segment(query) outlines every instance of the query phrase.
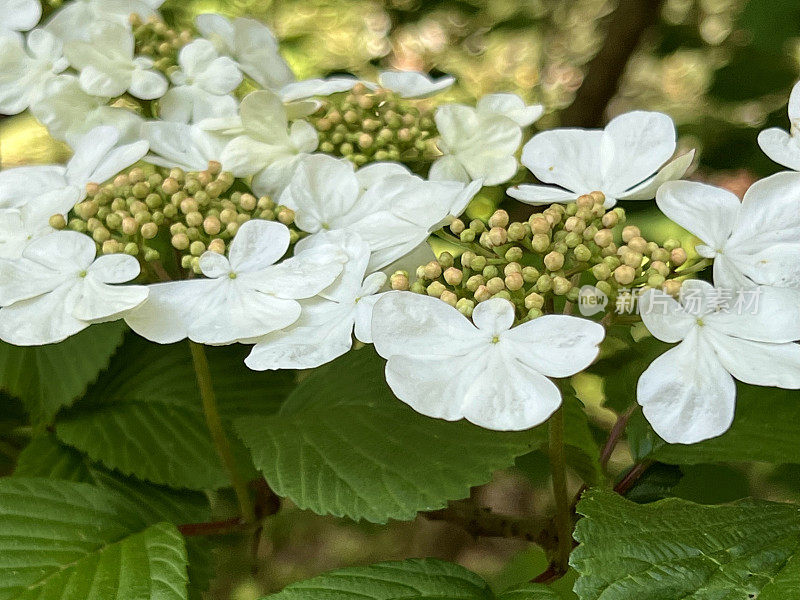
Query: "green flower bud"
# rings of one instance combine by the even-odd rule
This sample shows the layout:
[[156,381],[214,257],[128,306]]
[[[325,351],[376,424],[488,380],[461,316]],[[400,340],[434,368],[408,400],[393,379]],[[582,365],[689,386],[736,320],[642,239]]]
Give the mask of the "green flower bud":
[[622,235],[622,239],[626,244],[630,242],[633,238],[641,237],[641,233],[638,227],[631,225],[623,228]]
[[151,262],[156,261],[160,259],[160,254],[157,250],[150,248],[146,248],[144,255],[144,261]]
[[573,232],[569,232],[565,238],[564,237],[564,242],[568,248],[574,248],[578,246],[582,241],[582,237],[580,234]]
[[143,199],[147,197],[150,192],[150,186],[147,182],[141,181],[132,186],[132,192],[135,197],[139,199]]
[[133,256],[137,256],[139,253],[139,248],[137,244],[132,242],[128,242],[124,247],[123,252],[126,254]]
[[566,297],[568,301],[573,302],[577,302],[580,296],[580,290],[578,287],[572,286],[570,290],[567,292]]
[[153,223],[147,223],[141,226],[140,233],[144,239],[152,239],[156,237],[158,233],[158,226]]
[[442,269],[445,269],[453,266],[454,262],[454,259],[451,253],[445,251],[440,254],[438,258],[438,263]]
[[655,272],[665,277],[669,276],[670,269],[664,262],[655,260],[650,264],[650,269]]
[[461,233],[465,231],[466,227],[464,223],[459,219],[455,219],[450,225],[449,227],[452,233],[456,235],[460,235]]
[[456,286],[460,285],[463,278],[463,273],[461,270],[451,266],[445,270],[443,275],[445,280],[449,285]]
[[460,233],[459,237],[461,241],[466,243],[470,243],[474,242],[476,234],[474,230],[470,229],[466,229]]
[[202,255],[206,251],[206,247],[204,243],[198,240],[191,242],[189,247],[190,253],[194,256],[198,257]]
[[538,279],[536,283],[536,288],[539,293],[545,293],[549,292],[552,288],[552,278],[546,274],[542,274]]
[[486,257],[482,256],[475,256],[471,262],[470,268],[476,271],[481,271],[487,266],[487,261]]
[[682,265],[686,262],[687,258],[687,254],[684,249],[679,247],[672,250],[670,254],[670,262],[677,267]]
[[565,295],[569,292],[572,287],[571,283],[568,279],[558,276],[553,278],[552,282],[553,288],[553,292],[557,295],[561,296]]
[[622,263],[636,269],[640,268],[642,265],[643,257],[640,253],[629,250],[628,252],[623,253],[622,257]]
[[415,293],[422,294],[427,293],[425,285],[423,284],[421,280],[417,280],[411,285],[410,290]]
[[49,219],[48,223],[52,228],[60,230],[66,228],[67,222],[64,216],[60,214],[53,214]]
[[527,266],[522,269],[523,280],[527,283],[533,283],[539,278],[540,274],[538,270],[534,267],[530,266]]
[[492,298],[500,298],[511,301],[511,295],[507,290],[503,290],[493,295]]
[[482,270],[482,274],[487,280],[498,276],[499,272],[496,266],[492,265],[488,265]]
[[466,289],[474,293],[480,286],[485,285],[486,279],[481,275],[474,275],[469,277],[465,285]]
[[664,248],[658,248],[653,250],[650,256],[652,261],[656,262],[657,261],[664,263],[668,262],[670,259],[670,251],[668,251]]
[[593,275],[598,281],[602,281],[607,279],[611,276],[612,270],[609,265],[604,262],[602,262],[593,266],[591,270]]
[[439,298],[446,303],[454,307],[456,306],[458,299],[456,294],[449,290],[444,290],[441,294]]
[[486,287],[491,294],[495,294],[505,289],[505,285],[504,280],[499,277],[493,277],[486,282]]
[[445,285],[438,281],[434,281],[429,285],[427,286],[426,291],[428,295],[433,297],[440,298],[443,292],[446,291]]
[[608,256],[603,258],[603,263],[607,265],[612,271],[622,264],[622,263],[619,257],[615,255],[611,255],[613,256]]
[[600,281],[594,286],[608,296],[612,295],[613,289],[612,284],[607,281]]
[[475,219],[470,222],[469,228],[477,234],[482,233],[487,230],[483,222],[477,219]]
[[636,270],[632,267],[628,265],[624,264],[616,268],[613,274],[616,281],[621,285],[630,285],[634,281],[636,274]]
[[509,274],[505,277],[504,281],[507,288],[512,291],[516,291],[520,289],[524,286],[524,280],[522,274],[518,272]]
[[532,308],[527,312],[527,317],[531,320],[542,316],[543,312],[538,308]]
[[524,302],[525,308],[529,310],[533,308],[540,309],[544,306],[544,297],[536,293],[532,293],[525,297]]
[[104,226],[99,226],[92,231],[92,237],[96,242],[101,244],[106,241],[110,239],[110,233]]
[[505,254],[505,259],[511,262],[515,262],[521,260],[523,256],[523,250],[520,248],[515,246],[510,248]]
[[188,235],[185,233],[179,233],[172,236],[171,240],[171,244],[175,249],[180,250],[184,250],[188,249],[190,245],[190,241]]
[[582,244],[580,244],[574,248],[573,252],[576,259],[581,262],[587,262],[592,258],[592,253],[589,248]]
[[520,264],[516,262],[511,262],[505,266],[502,273],[506,276],[512,273],[522,273],[522,268]]
[[467,298],[463,298],[458,300],[455,306],[463,315],[467,317],[471,317],[475,306],[475,302]]
[[662,286],[662,289],[665,293],[677,298],[679,296],[682,284],[679,280],[666,280]]
[[649,286],[656,289],[660,289],[665,282],[665,277],[659,274],[653,274],[648,277],[647,284]]
[[476,256],[473,252],[469,251],[465,251],[460,257],[460,261],[462,266],[466,268],[470,268],[473,260]]
[[557,271],[563,267],[565,262],[565,258],[563,254],[554,251],[547,254],[544,258],[544,263],[547,269],[551,271]]
[[532,238],[531,243],[532,249],[536,252],[541,254],[546,252],[550,247],[550,239],[548,235],[544,234],[535,234]]
[[682,246],[681,245],[680,241],[671,238],[664,242],[663,247],[666,251],[670,252]]

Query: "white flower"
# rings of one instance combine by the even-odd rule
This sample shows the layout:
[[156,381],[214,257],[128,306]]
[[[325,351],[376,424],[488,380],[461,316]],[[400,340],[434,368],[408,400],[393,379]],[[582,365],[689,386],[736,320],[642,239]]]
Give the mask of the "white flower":
[[2,0],[0,3],[0,36],[9,33],[15,34],[19,32],[25,32],[35,27],[41,17],[42,11],[41,5],[39,0]]
[[63,49],[61,41],[42,29],[38,29],[31,32],[24,43],[21,36],[0,35],[0,113],[10,115],[20,113],[45,96],[48,84],[59,77],[62,72],[68,68],[68,62],[63,56]]
[[373,90],[381,88],[387,89],[396,93],[403,98],[419,98],[431,96],[452,86],[456,79],[450,75],[435,80],[425,73],[414,71],[383,71],[378,75],[378,84],[349,76],[335,76],[327,78],[310,79],[286,84],[280,91],[281,98],[286,102],[305,99],[316,96],[326,96],[351,90],[356,84],[360,83]]
[[50,225],[49,220],[53,215],[60,214],[66,218],[68,212],[74,205],[76,196],[68,196],[60,191],[52,193],[46,193],[24,204],[9,208],[0,208],[0,259],[13,259],[20,258],[28,245],[33,241],[55,231]]
[[326,244],[276,264],[289,248],[289,229],[279,223],[256,219],[243,223],[231,244],[228,257],[208,251],[200,257],[200,267],[206,278],[156,284],[151,286],[148,302],[126,316],[126,322],[138,334],[156,343],[172,343],[188,337],[197,343],[220,345],[257,339],[273,331],[287,327],[299,319],[301,308],[297,300],[312,297],[330,285],[341,273],[346,256],[340,249]]
[[218,14],[202,14],[197,17],[195,22],[201,34],[213,43],[217,51],[234,59],[244,73],[265,89],[276,91],[285,85],[294,81],[295,77],[289,66],[281,56],[276,38],[266,26],[256,20],[245,18],[237,18],[231,21]]
[[334,284],[314,297],[300,302],[302,310],[299,320],[287,329],[273,333],[259,340],[245,361],[247,366],[255,370],[298,369],[314,368],[331,361],[351,349],[354,330],[357,340],[366,343],[372,342],[371,331],[372,308],[380,295],[376,293],[384,286],[387,276],[380,272],[365,276],[370,256],[369,246],[355,234],[341,231],[319,233],[300,241],[297,247],[300,251],[331,243],[343,246],[348,254],[348,260],[341,275]]
[[683,284],[681,304],[661,291],[650,289],[641,297],[639,306],[644,323],[656,338],[669,343],[682,342],[655,360],[641,376],[637,386],[637,397],[647,419],[658,434],[668,442],[690,444],[721,435],[730,427],[734,416],[736,389],[734,378],[748,384],[796,389],[800,387],[800,346],[792,342],[800,337],[800,314],[795,303],[788,303],[781,297],[761,292],[755,314],[752,309],[738,310],[729,303],[719,305],[719,292],[706,282],[691,279]]
[[790,122],[790,132],[777,128],[772,128],[761,131],[758,137],[758,143],[765,154],[775,162],[795,171],[800,171],[800,81],[794,87],[791,93],[788,104],[788,114]]
[[27,223],[26,229],[30,235],[35,231],[50,231],[41,227],[39,217],[49,217],[55,214],[66,214],[76,204],[86,197],[86,183],[103,183],[147,154],[147,142],[143,141],[117,146],[119,132],[113,127],[96,127],[78,140],[74,148],[74,154],[66,165],[47,165],[0,170],[0,209],[18,209],[22,211],[20,218]]
[[509,117],[459,104],[448,104],[439,107],[435,114],[435,120],[440,136],[438,146],[444,155],[432,164],[429,175],[430,179],[468,182],[472,180],[482,179],[485,185],[496,185],[507,181],[517,172],[518,164],[515,154],[519,147],[522,137],[521,127]]
[[112,98],[127,92],[136,97],[145,100],[160,98],[166,92],[168,85],[164,76],[152,69],[153,61],[146,57],[134,57],[134,41],[133,34],[123,26],[108,22],[101,22],[92,26],[89,41],[71,40],[65,44],[64,52],[70,63],[75,69],[80,71],[79,84],[89,94]]
[[20,260],[0,260],[0,338],[14,345],[38,345],[59,342],[95,323],[115,320],[146,300],[148,291],[146,286],[114,286],[137,278],[141,269],[135,257],[121,254],[101,256],[95,260],[96,247],[94,241],[84,234],[68,231],[60,231],[35,240],[25,250]]
[[195,123],[207,118],[221,117],[235,114],[238,106],[235,98],[229,95],[242,82],[242,76],[236,63],[229,57],[220,57],[212,43],[207,40],[199,39],[183,47],[179,54],[178,61],[181,68],[170,76],[175,87],[170,88],[160,102],[161,117],[166,120],[186,123],[191,122]]
[[496,298],[478,304],[473,311],[473,324],[456,309],[438,299],[409,292],[389,292],[378,301],[373,309],[372,336],[377,352],[387,360],[386,379],[396,396],[415,410],[427,416],[453,421],[464,418],[475,424],[494,430],[524,430],[543,423],[560,406],[562,399],[559,389],[548,377],[568,377],[586,368],[595,360],[605,333],[603,326],[588,320],[564,315],[546,315],[513,328],[514,306],[507,300]]
[[46,23],[45,28],[64,41],[77,40],[89,41],[93,28],[102,22],[111,22],[130,29],[129,18],[131,14],[136,14],[145,19],[158,14],[157,10],[165,0],[73,0],[64,4]]
[[505,116],[513,120],[521,127],[527,127],[539,119],[544,114],[544,107],[538,104],[528,106],[524,102],[518,95],[511,93],[498,93],[482,96],[478,101],[476,107],[479,114],[484,115],[500,115]]
[[345,230],[357,233],[361,239],[368,243],[372,253],[369,270],[377,270],[409,253],[426,240],[430,233],[461,213],[480,188],[480,181],[467,185],[455,182],[430,182],[413,175],[401,166],[393,163],[376,163],[355,172],[351,162],[318,153],[302,160],[290,182],[280,197],[280,203],[295,211],[295,224],[301,229],[310,233],[326,230]]
[[714,283],[719,287],[735,289],[764,285],[780,288],[800,288],[800,173],[782,172],[757,182],[747,191],[742,202],[732,193],[706,184],[684,181],[667,183],[659,190],[656,201],[660,209],[671,219],[698,237],[703,243],[695,248],[701,256],[714,259]]
[[304,121],[296,121],[289,125],[284,106],[279,97],[268,91],[256,91],[245,97],[240,106],[241,122],[244,134],[233,139],[226,147],[222,155],[222,161],[226,168],[238,177],[253,175],[252,189],[259,195],[275,194],[282,190],[290,179],[299,160],[316,149],[318,144],[318,135],[314,127]]
[[188,171],[201,171],[207,168],[210,161],[221,162],[222,153],[230,137],[203,129],[202,123],[193,125],[163,121],[149,121],[143,125],[141,131],[142,137],[149,142],[151,153],[144,159],[153,164],[169,168],[178,167]]
[[648,200],[654,197],[659,186],[667,181],[681,178],[691,165],[694,152],[689,152],[664,165],[676,150],[676,137],[674,124],[668,116],[657,112],[633,111],[611,119],[605,129],[555,129],[536,134],[524,147],[521,161],[541,182],[558,186],[536,185],[522,185],[508,189],[509,196],[529,204],[567,203],[575,200],[578,196],[595,191],[603,192],[606,197],[605,208],[613,207],[619,200]]
[[46,96],[31,106],[31,111],[38,121],[46,127],[50,135],[57,139],[65,141],[71,146],[75,146],[81,136],[97,126],[106,125],[115,127],[120,133],[120,141],[134,141],[140,139],[140,130],[143,120],[138,114],[124,108],[108,106],[105,98],[88,94],[81,88],[77,78],[73,76],[63,76],[54,81],[48,88]]

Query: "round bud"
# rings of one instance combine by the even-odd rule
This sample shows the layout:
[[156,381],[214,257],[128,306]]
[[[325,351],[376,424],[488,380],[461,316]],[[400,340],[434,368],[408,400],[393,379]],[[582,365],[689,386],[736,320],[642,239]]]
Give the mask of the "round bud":
[[503,228],[498,226],[494,226],[489,230],[488,238],[492,246],[500,246],[504,245],[507,241],[507,231]]
[[202,222],[204,231],[209,235],[216,235],[220,233],[221,229],[221,224],[220,219],[214,216],[207,216]]
[[638,227],[630,225],[623,228],[622,235],[622,240],[626,243],[630,242],[633,238],[642,236]]
[[439,297],[443,301],[448,304],[454,307],[456,306],[458,299],[456,294],[449,290],[444,290]]
[[679,247],[672,250],[670,254],[670,262],[677,267],[682,265],[686,262],[687,258],[687,254],[684,249]]
[[526,283],[533,283],[539,278],[540,274],[538,270],[534,267],[530,266],[525,266],[527,267],[523,267],[522,272],[523,278]]
[[67,225],[66,219],[63,215],[59,214],[55,214],[50,217],[48,222],[51,227],[59,230],[64,229]]
[[561,296],[565,295],[569,292],[572,287],[571,282],[567,279],[561,276],[553,277],[553,292],[557,295]]
[[437,260],[439,265],[444,269],[451,267],[454,263],[454,258],[450,252],[444,251],[439,255]]
[[505,289],[505,285],[504,280],[499,277],[493,277],[486,282],[486,287],[491,294],[495,294]]
[[650,269],[663,276],[666,277],[669,275],[670,269],[663,261],[654,260],[650,265]]
[[408,273],[404,271],[396,271],[390,278],[390,286],[392,290],[396,290],[405,291],[409,290],[409,282]]
[[544,304],[544,297],[539,294],[534,292],[525,297],[524,302],[525,308],[529,310],[533,308],[537,309],[541,309]]
[[658,289],[662,287],[665,282],[665,277],[659,274],[654,274],[649,276],[647,281],[647,285],[653,288]]
[[619,284],[624,285],[630,285],[634,280],[636,275],[636,271],[633,267],[626,265],[621,265],[614,270],[614,278]]
[[208,251],[214,252],[218,254],[224,254],[226,249],[225,242],[219,238],[215,238],[210,241],[208,247]]
[[132,192],[135,197],[139,199],[144,199],[150,192],[150,187],[148,183],[143,181],[141,181],[132,186]]
[[529,221],[529,225],[533,234],[548,234],[551,229],[551,225],[545,217],[539,214],[535,214],[530,217]]
[[137,244],[132,242],[128,242],[130,243],[125,244],[123,251],[126,254],[133,256],[137,256],[139,253],[139,248]]
[[611,270],[615,269],[623,263],[617,255],[610,256],[604,257],[603,262],[608,265]]
[[157,250],[150,248],[146,248],[144,255],[144,260],[148,262],[156,261],[160,259],[160,254]]
[[455,306],[462,314],[468,318],[472,316],[473,310],[475,305],[474,301],[467,298],[462,298],[457,301]]
[[475,231],[470,229],[466,229],[459,234],[460,241],[467,243],[472,243],[475,239]]
[[576,205],[580,208],[591,208],[594,206],[595,202],[594,198],[588,194],[580,196],[576,199]]
[[515,262],[521,260],[523,256],[523,250],[519,247],[515,246],[510,248],[505,254],[505,259],[511,262]]
[[465,251],[460,257],[460,261],[463,267],[470,268],[473,260],[476,256],[474,252],[469,251]]
[[490,217],[488,223],[491,228],[499,227],[500,228],[504,228],[508,225],[509,221],[509,217],[508,213],[504,210],[500,209],[495,211]]
[[489,299],[493,296],[489,291],[485,285],[481,285],[476,289],[474,293],[474,297],[477,302],[482,302]]
[[520,289],[524,286],[524,280],[522,274],[518,272],[515,272],[505,276],[504,282],[507,288],[512,291],[516,291]]
[[520,264],[516,262],[511,262],[504,267],[503,272],[506,276],[512,273],[522,273],[522,268]]
[[545,293],[549,292],[552,288],[552,278],[546,274],[542,274],[538,279],[536,283],[536,288],[539,293]]
[[582,241],[581,235],[575,232],[569,232],[564,239],[564,243],[566,244],[568,248],[574,248],[578,246]]
[[492,278],[498,276],[499,272],[496,266],[492,265],[488,265],[482,270],[482,274],[487,280]]
[[676,298],[679,296],[682,284],[679,280],[666,280],[662,286],[662,290],[667,294]]
[[547,252],[550,246],[550,239],[548,235],[538,233],[533,236],[531,242],[531,246],[534,251],[541,254]]
[[456,235],[460,235],[466,228],[464,222],[459,219],[455,219],[450,225],[450,229],[452,233]]
[[565,207],[564,213],[567,217],[576,215],[578,211],[579,207],[578,206],[575,202],[568,203]]
[[594,242],[601,248],[605,248],[612,244],[614,239],[613,232],[609,229],[602,229],[597,232],[594,237]]
[[588,247],[583,244],[580,244],[574,248],[573,252],[576,259],[580,262],[587,262],[591,259],[592,255],[591,251]]
[[286,208],[282,208],[277,215],[277,220],[281,223],[288,226],[294,222],[295,218],[295,213],[292,209]]
[[103,254],[113,254],[117,252],[119,248],[119,244],[116,240],[110,239],[102,243],[101,252]]
[[476,256],[472,259],[470,268],[476,271],[481,271],[487,266],[487,261],[486,257],[482,256]]
[[106,241],[110,239],[110,233],[104,226],[100,226],[95,228],[92,232],[92,237],[96,242],[101,244]]
[[628,247],[635,252],[639,253],[644,255],[647,251],[648,247],[648,243],[645,239],[640,236],[637,236],[630,239],[627,243]]
[[162,182],[161,187],[164,193],[170,196],[176,193],[180,190],[180,184],[175,178],[169,177]]
[[556,271],[564,267],[565,258],[563,254],[556,252],[549,252],[544,258],[544,263],[547,269],[551,271]]
[[602,281],[608,279],[611,275],[612,270],[606,263],[602,262],[597,264],[593,266],[591,270],[593,275],[598,281]]
[[436,279],[441,276],[442,272],[442,268],[437,261],[431,261],[425,265],[423,269],[423,275],[425,279],[432,280]]
[[639,253],[630,250],[622,255],[622,263],[635,269],[642,267],[643,256]]
[[192,255],[198,257],[202,255],[206,251],[206,247],[204,243],[198,240],[191,242],[189,249]]
[[511,301],[511,296],[510,292],[506,290],[503,290],[493,295],[492,298],[500,298]]
[[438,281],[434,281],[429,285],[427,286],[426,291],[428,295],[433,297],[440,298],[443,292],[446,291],[445,285]]
[[658,261],[666,263],[670,260],[670,252],[663,248],[656,248],[651,254],[651,258],[654,262]]
[[416,280],[410,287],[410,291],[414,293],[421,294],[426,294],[426,287],[422,281],[423,280]]
[[663,245],[664,249],[670,252],[675,249],[681,247],[680,241],[671,238],[665,241]]
[[614,211],[604,214],[601,220],[603,226],[610,229],[615,227],[619,222],[619,217]]
[[175,249],[180,250],[186,250],[190,246],[190,241],[186,233],[179,233],[172,236],[171,240],[171,244]]
[[192,198],[187,198],[180,201],[180,208],[181,212],[185,215],[191,212],[197,212],[199,209],[199,205],[197,201]]
[[467,281],[465,285],[466,289],[471,292],[475,292],[478,288],[486,283],[486,279],[481,275],[472,275]]
[[140,232],[144,239],[152,239],[156,237],[158,233],[158,227],[155,223],[149,222],[151,223],[146,223],[141,227]]
[[448,267],[444,272],[444,279],[449,285],[456,286],[460,285],[463,278],[463,273],[461,270],[454,267]]
[[198,227],[204,223],[203,215],[198,211],[194,211],[189,213],[185,216],[185,220],[186,224],[190,227]]

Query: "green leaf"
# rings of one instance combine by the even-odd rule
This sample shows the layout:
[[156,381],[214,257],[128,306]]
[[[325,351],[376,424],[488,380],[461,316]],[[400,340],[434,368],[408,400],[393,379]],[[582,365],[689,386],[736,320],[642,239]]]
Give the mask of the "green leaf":
[[722,436],[693,445],[667,444],[647,427],[637,434],[636,444],[648,450],[647,457],[673,464],[692,464],[724,462],[760,461],[780,464],[800,462],[800,391],[750,386],[737,384],[737,401],[735,418],[731,429]]
[[0,600],[105,600],[109,598],[124,598],[128,600],[186,600],[187,594],[186,553],[181,535],[173,525],[165,523],[148,525],[143,509],[116,493],[86,484],[42,479],[14,478],[0,480]]
[[581,544],[572,554],[571,564],[581,574],[574,589],[581,600],[698,600],[725,599],[735,600],[759,597],[762,590],[780,598],[793,598],[790,592],[797,583],[797,562],[795,557],[800,550],[800,507],[763,501],[747,500],[728,505],[704,506],[677,499],[669,499],[646,505],[638,505],[610,492],[589,490],[578,505],[578,512],[586,517],[578,522],[575,537]]
[[[39,477],[91,484],[120,494],[141,508],[143,517],[148,525],[167,522],[177,525],[204,522],[211,518],[211,511],[208,499],[205,494],[183,490],[177,490],[136,480],[105,469],[77,451],[60,443],[53,435],[47,434],[33,439],[19,456],[14,473],[15,477]],[[192,538],[185,541],[189,560],[189,585],[198,591],[207,590],[211,574],[210,543],[204,538]]]
[[466,497],[470,487],[488,482],[493,471],[510,466],[515,458],[542,444],[543,432],[539,430],[511,433],[491,432],[463,421],[453,423],[422,416],[394,397],[384,380],[384,363],[370,347],[350,353],[311,374],[289,397],[277,415],[236,420],[236,427],[245,443],[252,451],[254,462],[277,494],[291,498],[297,505],[321,514],[330,514],[381,523],[390,519],[409,520],[419,511],[443,508],[449,500]]
[[[131,335],[100,379],[75,406],[61,414],[56,424],[56,434],[60,440],[86,453],[90,458],[122,473],[160,484],[191,489],[213,489],[228,486],[228,479],[213,446],[203,413],[189,348],[185,343],[163,346],[150,343]],[[289,372],[255,373],[243,365],[245,348],[238,346],[208,349],[213,382],[221,414],[226,421],[249,414],[269,414],[275,411],[294,383],[294,375]],[[248,475],[255,475],[246,452],[231,433],[238,458]]]
[[84,393],[87,387],[108,364],[112,356],[122,342],[125,330],[124,323],[120,321],[93,326],[60,343],[42,346],[20,347],[0,342],[0,388],[23,401],[34,424],[49,424],[60,409],[68,405]]
[[497,596],[497,600],[561,600],[563,597],[545,585],[529,583],[517,589],[506,591]]
[[569,395],[564,398],[563,408],[565,429],[564,433],[565,455],[567,463],[587,484],[594,485],[604,477],[600,465],[600,451],[592,433],[586,413],[581,402],[573,395]]
[[347,568],[329,572],[308,580],[289,585],[279,593],[268,596],[270,600],[469,600],[490,600],[494,597],[487,583],[477,575],[457,565],[433,559],[413,559],[400,562],[388,562],[362,567]]

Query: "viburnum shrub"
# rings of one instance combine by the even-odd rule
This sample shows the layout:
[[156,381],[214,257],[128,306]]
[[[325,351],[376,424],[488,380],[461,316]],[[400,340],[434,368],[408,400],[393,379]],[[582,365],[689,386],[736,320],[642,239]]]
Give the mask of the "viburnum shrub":
[[[197,598],[209,578],[207,553],[220,534],[257,536],[285,499],[320,514],[376,523],[425,517],[457,523],[475,535],[521,538],[543,546],[551,564],[536,581],[501,592],[460,566],[427,558],[349,567],[290,585],[274,599],[541,599],[567,597],[557,583],[572,567],[578,576],[573,590],[579,599],[797,598],[800,581],[800,507],[755,500],[710,507],[672,498],[651,505],[631,501],[671,495],[653,466],[731,461],[799,462],[798,396],[784,391],[800,388],[800,239],[800,86],[789,101],[791,132],[768,129],[758,139],[766,155],[790,169],[755,183],[741,200],[724,189],[684,179],[695,152],[677,153],[675,126],[665,113],[636,111],[618,115],[603,130],[557,129],[529,133],[545,110],[510,93],[485,94],[474,106],[447,101],[454,79],[410,71],[383,71],[375,81],[343,76],[296,81],[268,27],[254,20],[203,13],[191,29],[175,30],[158,16],[158,0],[68,2],[40,25],[39,0],[0,1],[0,114],[29,111],[74,153],[66,165],[9,167],[0,176],[0,385],[26,408],[28,441],[0,488],[0,598],[162,600]],[[495,472],[540,452],[548,457],[552,483],[552,511],[527,519],[496,514],[465,498]],[[693,243],[649,238],[625,208],[654,201],[663,214],[696,237]],[[603,430],[579,401],[578,374],[600,375],[617,422]],[[609,469],[610,456],[625,437],[635,460],[621,474]],[[229,490],[236,496],[236,515],[219,500]]]

